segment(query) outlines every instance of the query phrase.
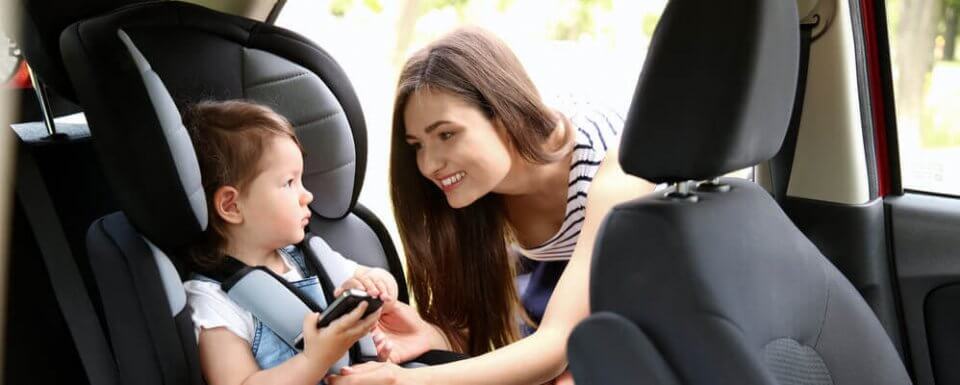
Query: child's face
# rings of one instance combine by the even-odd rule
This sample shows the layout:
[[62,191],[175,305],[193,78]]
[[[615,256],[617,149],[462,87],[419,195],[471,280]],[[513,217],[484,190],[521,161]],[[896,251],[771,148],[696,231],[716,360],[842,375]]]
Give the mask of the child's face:
[[270,140],[262,157],[259,161],[259,168],[263,171],[251,181],[238,200],[243,217],[244,236],[251,237],[246,241],[252,241],[266,248],[277,248],[300,242],[304,236],[304,227],[308,224],[311,214],[307,205],[313,200],[312,194],[304,188],[301,179],[303,168],[303,158],[300,150],[293,140],[283,137],[276,137]]

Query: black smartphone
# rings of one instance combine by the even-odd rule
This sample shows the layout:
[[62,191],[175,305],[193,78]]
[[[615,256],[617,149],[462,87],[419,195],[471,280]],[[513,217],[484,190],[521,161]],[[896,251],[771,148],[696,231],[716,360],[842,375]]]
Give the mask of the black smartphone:
[[318,327],[322,328],[327,326],[333,321],[355,309],[361,302],[367,302],[368,306],[363,315],[365,317],[372,313],[377,311],[382,305],[382,300],[369,296],[366,292],[356,289],[349,289],[344,292],[325,309],[321,315],[318,322]]

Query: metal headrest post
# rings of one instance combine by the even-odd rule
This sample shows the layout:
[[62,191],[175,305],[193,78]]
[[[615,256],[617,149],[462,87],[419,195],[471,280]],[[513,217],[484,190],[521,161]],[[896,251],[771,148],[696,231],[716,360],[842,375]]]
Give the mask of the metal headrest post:
[[721,193],[730,191],[731,188],[729,184],[721,183],[719,176],[710,180],[699,183],[696,188],[697,191],[706,192],[717,192]]
[[678,182],[672,183],[664,197],[671,200],[685,201],[693,203],[697,202],[699,199],[695,193],[691,192],[690,185],[691,181],[682,181]]
[[49,136],[45,139],[52,140],[59,139],[65,137],[65,134],[59,134],[57,133],[53,114],[46,88],[44,84],[39,79],[28,63],[27,67],[31,82],[41,109],[45,125]]

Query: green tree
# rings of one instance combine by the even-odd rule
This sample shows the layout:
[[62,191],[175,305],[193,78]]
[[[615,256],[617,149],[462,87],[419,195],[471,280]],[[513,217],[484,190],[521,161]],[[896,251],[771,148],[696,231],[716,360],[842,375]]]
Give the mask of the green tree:
[[[330,13],[338,17],[342,17],[353,8],[355,4],[355,0],[332,0],[329,7]],[[363,4],[369,9],[375,13],[379,13],[383,10],[383,6],[379,0],[362,0]]]
[[945,44],[943,52],[943,60],[948,61],[955,61],[955,56],[956,40],[958,32],[958,27],[960,27],[960,0],[944,0],[944,40]]
[[[393,61],[396,65],[400,65],[405,58],[404,56],[413,38],[415,27],[418,19],[429,12],[450,7],[454,8],[462,21],[466,8],[469,4],[470,0],[405,0],[396,23],[397,39],[394,48]],[[501,0],[500,5],[508,8],[510,4],[510,0]]]
[[897,46],[894,55],[894,59],[898,72],[895,82],[898,95],[897,100],[898,114],[902,121],[908,120],[918,123],[923,103],[925,80],[931,72],[934,61],[934,46],[943,0],[905,0],[900,2],[899,20],[896,26],[895,37]]
[[554,28],[553,37],[559,40],[576,40],[583,34],[596,36],[596,25],[593,14],[599,10],[608,11],[612,10],[612,0],[578,0],[576,5],[572,14],[565,19],[561,20]]

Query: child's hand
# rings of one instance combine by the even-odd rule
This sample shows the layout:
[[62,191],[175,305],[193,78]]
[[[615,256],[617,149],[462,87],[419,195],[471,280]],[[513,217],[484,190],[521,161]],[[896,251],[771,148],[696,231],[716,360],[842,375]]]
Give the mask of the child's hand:
[[303,327],[304,349],[303,353],[311,362],[315,362],[327,368],[343,356],[356,341],[371,331],[380,317],[382,310],[377,311],[364,318],[361,318],[368,306],[368,302],[362,302],[350,312],[331,322],[327,327],[317,328],[319,314],[315,313],[309,314],[304,318]]
[[369,268],[362,271],[358,271],[358,274],[344,282],[335,292],[335,296],[339,296],[344,291],[350,289],[361,289],[371,296],[382,300],[385,306],[391,305],[397,297],[399,289],[396,281],[392,274],[385,270],[380,268]]

